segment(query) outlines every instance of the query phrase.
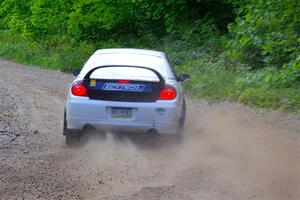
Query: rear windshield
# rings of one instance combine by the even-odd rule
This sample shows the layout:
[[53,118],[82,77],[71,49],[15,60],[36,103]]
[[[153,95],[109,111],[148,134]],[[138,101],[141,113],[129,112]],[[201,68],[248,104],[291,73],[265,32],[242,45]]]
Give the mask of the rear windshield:
[[108,67],[100,68],[96,70],[91,74],[90,78],[95,79],[112,79],[116,80],[120,79],[120,80],[124,79],[129,80],[151,81],[159,81],[159,79],[156,74],[152,71],[147,69],[140,68],[129,66],[119,66],[121,67],[115,66],[111,66],[113,67]]
[[[87,62],[83,68],[79,76],[83,76],[91,70],[96,67],[103,66],[138,66],[150,68],[155,70],[160,73],[163,77],[167,77],[167,73],[165,64],[164,59],[159,57],[148,55],[130,54],[124,53],[121,53],[117,54],[109,54],[93,55]],[[135,69],[130,69],[127,71],[131,72]],[[142,73],[140,74],[144,74],[144,72]]]

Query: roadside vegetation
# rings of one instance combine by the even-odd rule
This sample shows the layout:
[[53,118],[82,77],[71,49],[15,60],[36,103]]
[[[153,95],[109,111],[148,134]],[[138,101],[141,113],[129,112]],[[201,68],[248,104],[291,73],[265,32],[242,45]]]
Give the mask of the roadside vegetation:
[[295,0],[170,0],[163,1],[157,0],[57,0],[0,0],[0,56],[7,59],[67,72],[80,67],[94,50],[101,48],[121,47],[144,48],[165,51],[169,56],[171,61],[178,71],[188,73],[192,76],[191,81],[184,83],[189,93],[196,97],[205,98],[211,101],[230,100],[266,108],[273,108],[298,112],[300,111],[300,2]]

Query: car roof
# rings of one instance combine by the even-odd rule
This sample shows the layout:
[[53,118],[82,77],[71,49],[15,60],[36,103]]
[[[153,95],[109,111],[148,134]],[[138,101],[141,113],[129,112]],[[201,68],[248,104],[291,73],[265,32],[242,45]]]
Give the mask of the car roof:
[[160,57],[164,57],[166,56],[164,52],[157,51],[153,50],[142,49],[128,48],[111,48],[109,49],[100,49],[95,52],[94,55],[107,54],[115,54],[119,53],[134,54],[146,55]]

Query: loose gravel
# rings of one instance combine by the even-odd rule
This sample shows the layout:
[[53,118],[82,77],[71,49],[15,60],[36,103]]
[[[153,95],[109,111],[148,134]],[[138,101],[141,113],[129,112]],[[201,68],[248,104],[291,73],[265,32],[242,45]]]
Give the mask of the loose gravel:
[[126,136],[109,133],[105,139],[94,134],[86,138],[84,145],[77,148],[66,147],[62,133],[63,113],[66,93],[73,76],[61,72],[27,66],[0,59],[0,199],[59,199],[124,200],[159,200],[240,199],[260,199],[264,200],[275,199],[300,199],[300,117],[292,114],[263,110],[234,103],[226,102],[210,104],[202,100],[189,99],[187,102],[188,114],[184,137],[181,143],[174,142],[171,137],[155,137],[144,135],[130,135]]

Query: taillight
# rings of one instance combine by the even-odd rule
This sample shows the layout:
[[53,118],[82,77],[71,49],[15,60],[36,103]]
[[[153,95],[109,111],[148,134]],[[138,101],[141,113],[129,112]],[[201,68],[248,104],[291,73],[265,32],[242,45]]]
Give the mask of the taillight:
[[165,85],[160,93],[159,101],[160,100],[172,100],[176,98],[177,94],[176,90],[173,86],[167,85]]
[[71,90],[73,95],[78,96],[87,96],[87,88],[85,86],[84,82],[80,81],[76,81],[78,82],[74,82],[72,85],[72,86]]
[[118,80],[118,83],[121,84],[128,84],[130,82],[127,80]]

